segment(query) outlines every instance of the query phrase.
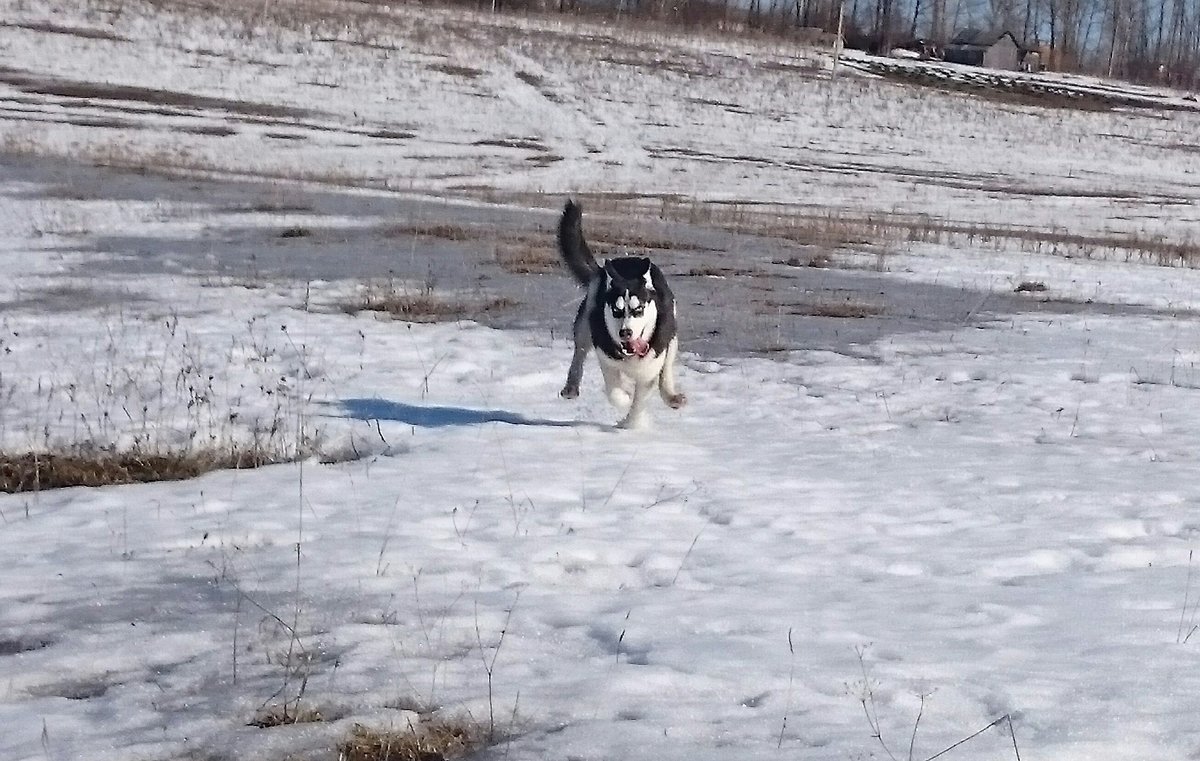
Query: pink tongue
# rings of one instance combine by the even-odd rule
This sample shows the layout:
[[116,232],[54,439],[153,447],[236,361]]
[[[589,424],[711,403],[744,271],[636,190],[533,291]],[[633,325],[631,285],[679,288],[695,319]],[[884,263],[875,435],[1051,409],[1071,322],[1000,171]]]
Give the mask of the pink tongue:
[[643,357],[647,355],[650,347],[647,341],[639,338],[629,342],[629,347],[632,353],[639,357]]

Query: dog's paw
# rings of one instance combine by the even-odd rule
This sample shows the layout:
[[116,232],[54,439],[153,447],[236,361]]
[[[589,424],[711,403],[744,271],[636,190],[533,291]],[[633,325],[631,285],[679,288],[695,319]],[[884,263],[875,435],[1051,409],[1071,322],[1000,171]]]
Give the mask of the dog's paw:
[[626,430],[639,430],[649,427],[649,418],[645,415],[639,415],[635,417],[628,416],[616,424],[616,428]]
[[574,399],[578,397],[580,392],[578,387],[564,386],[559,394],[562,399]]
[[681,393],[676,394],[665,397],[665,400],[668,406],[673,409],[679,409],[685,406],[687,402],[687,397]]

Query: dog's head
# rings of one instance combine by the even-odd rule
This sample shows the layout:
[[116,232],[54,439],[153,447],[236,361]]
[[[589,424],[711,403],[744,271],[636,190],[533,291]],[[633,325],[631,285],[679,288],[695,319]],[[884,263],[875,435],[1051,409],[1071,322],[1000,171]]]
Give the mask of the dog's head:
[[658,310],[650,269],[651,263],[649,259],[640,257],[623,257],[608,260],[604,265],[607,283],[603,293],[605,323],[609,333],[626,356],[645,357],[650,351],[650,340],[657,324]]

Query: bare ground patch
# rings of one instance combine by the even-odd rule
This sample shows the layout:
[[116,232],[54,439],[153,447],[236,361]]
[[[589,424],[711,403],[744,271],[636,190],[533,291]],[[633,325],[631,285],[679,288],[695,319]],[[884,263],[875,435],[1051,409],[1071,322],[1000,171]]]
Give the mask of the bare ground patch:
[[478,78],[484,74],[483,70],[467,66],[445,63],[437,63],[427,66],[431,70],[451,76],[472,79]]
[[129,101],[157,105],[197,109],[217,110],[235,114],[281,118],[307,117],[311,112],[301,109],[192,94],[162,89],[82,81],[50,76],[40,76],[13,69],[0,67],[0,82],[10,85],[26,93],[87,100]]
[[28,23],[0,23],[0,26],[23,29],[31,31],[72,36],[88,39],[99,40],[106,40],[122,42],[129,42],[130,39],[107,30],[84,27],[80,27],[61,25],[50,22],[30,22]]
[[963,92],[1001,102],[1037,107],[1086,111],[1102,111],[1121,108],[1194,111],[1200,109],[1200,105],[1188,105],[1151,98],[1141,98],[1131,94],[1091,87],[1082,87],[1051,78],[1016,77],[982,68],[962,67],[950,68],[940,64],[920,65],[899,64],[885,59],[855,60],[850,65],[895,81],[954,92]]
[[21,653],[39,650],[50,646],[54,642],[48,638],[38,637],[18,637],[14,638],[0,638],[0,657],[14,655]]
[[539,138],[533,137],[508,137],[506,138],[493,138],[476,140],[472,145],[478,146],[499,147],[526,150],[540,152],[548,150],[542,143]]
[[562,99],[559,95],[551,90],[546,79],[539,75],[521,70],[515,73],[516,78],[522,82],[536,89],[539,94],[547,100],[553,103],[561,103]]
[[112,288],[98,288],[68,284],[62,284],[23,294],[18,298],[9,302],[0,302],[0,313],[9,310],[25,310],[80,311],[107,304],[144,302],[150,299],[143,294]]

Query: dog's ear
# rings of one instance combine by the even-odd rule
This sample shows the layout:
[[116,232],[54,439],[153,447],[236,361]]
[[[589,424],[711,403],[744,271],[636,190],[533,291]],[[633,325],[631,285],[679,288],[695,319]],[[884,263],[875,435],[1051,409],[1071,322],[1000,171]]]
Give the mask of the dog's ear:
[[605,267],[614,280],[628,284],[644,282],[649,286],[648,274],[652,263],[648,258],[640,257],[621,257],[607,261]]

